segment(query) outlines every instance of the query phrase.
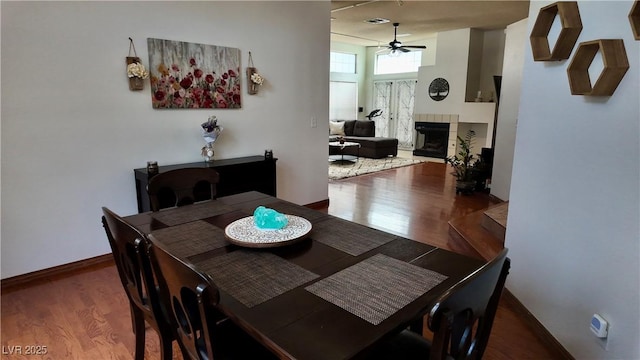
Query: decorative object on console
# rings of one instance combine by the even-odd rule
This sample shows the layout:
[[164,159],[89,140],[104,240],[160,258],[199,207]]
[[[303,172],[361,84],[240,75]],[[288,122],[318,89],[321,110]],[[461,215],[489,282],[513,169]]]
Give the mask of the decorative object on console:
[[241,108],[240,50],[236,48],[158,39],[147,38],[151,76],[152,108],[165,109],[231,108]]
[[448,95],[450,90],[448,81],[443,78],[435,78],[430,84],[428,89],[428,93],[430,98],[435,101],[441,101],[445,99]]
[[248,95],[254,95],[258,93],[259,87],[263,84],[265,80],[263,76],[258,73],[253,63],[252,55],[249,50],[249,55],[248,66],[246,69],[247,78],[248,86]]
[[158,161],[148,161],[147,164],[147,173],[150,180],[151,178],[159,173],[159,168],[157,162]]
[[213,145],[223,130],[223,127],[218,125],[216,116],[213,115],[209,117],[207,122],[201,124],[203,131],[202,135],[206,143],[206,144],[202,149],[201,153],[205,160],[205,161],[209,162],[213,161],[214,152]]
[[[144,79],[147,79],[149,75],[147,70],[145,68],[140,59],[137,55],[133,41],[131,37],[129,37],[130,43],[129,54],[126,58],[127,70],[127,75],[129,79],[129,89],[132,91],[138,91],[144,89]],[[134,56],[131,56],[132,49]]]

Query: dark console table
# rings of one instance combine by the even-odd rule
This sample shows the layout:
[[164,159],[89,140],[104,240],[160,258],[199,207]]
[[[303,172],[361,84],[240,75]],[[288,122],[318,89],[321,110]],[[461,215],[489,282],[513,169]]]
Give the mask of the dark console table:
[[[249,191],[257,191],[276,197],[276,158],[266,160],[264,156],[251,156],[238,158],[215,160],[212,162],[199,162],[171,165],[159,166],[159,173],[175,169],[196,167],[201,168],[213,168],[219,173],[220,179],[216,187],[217,193],[217,197],[227,196]],[[146,168],[134,169],[135,182],[138,208],[139,213],[150,211],[150,204],[146,189],[149,180]]]

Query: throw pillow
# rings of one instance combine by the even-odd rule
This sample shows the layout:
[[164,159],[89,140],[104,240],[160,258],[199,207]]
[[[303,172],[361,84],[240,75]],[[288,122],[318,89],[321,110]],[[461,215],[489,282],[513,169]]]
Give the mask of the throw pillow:
[[375,123],[372,121],[356,121],[355,124],[353,134],[354,136],[367,137],[374,137],[375,135]]
[[344,122],[340,122],[330,121],[329,123],[330,135],[340,135],[344,136],[345,135],[344,128]]

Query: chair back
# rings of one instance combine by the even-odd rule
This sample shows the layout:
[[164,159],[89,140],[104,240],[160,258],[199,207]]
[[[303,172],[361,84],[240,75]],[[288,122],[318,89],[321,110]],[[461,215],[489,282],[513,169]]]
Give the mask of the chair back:
[[150,239],[152,243],[150,254],[153,267],[163,280],[160,285],[164,303],[177,325],[177,338],[185,355],[188,355],[190,359],[213,359],[213,348],[211,340],[216,330],[215,324],[209,325],[216,317],[213,311],[219,300],[219,293],[217,288],[210,277],[197,271],[188,264],[170,254],[150,234]]
[[506,256],[508,250],[505,248],[492,260],[453,286],[437,299],[428,316],[428,326],[434,333],[430,356],[430,360],[447,359],[481,359],[486,348],[500,298],[510,266],[510,260]]
[[141,311],[147,320],[161,323],[165,318],[160,307],[159,296],[157,292],[150,261],[147,253],[148,241],[144,235],[125,221],[119,216],[104,206],[102,220],[112,251],[120,279],[131,304]]
[[150,179],[147,188],[152,211],[157,211],[163,208],[187,205],[199,201],[210,199],[214,199],[216,195],[216,185],[219,180],[219,174],[214,168],[181,168],[160,173]]

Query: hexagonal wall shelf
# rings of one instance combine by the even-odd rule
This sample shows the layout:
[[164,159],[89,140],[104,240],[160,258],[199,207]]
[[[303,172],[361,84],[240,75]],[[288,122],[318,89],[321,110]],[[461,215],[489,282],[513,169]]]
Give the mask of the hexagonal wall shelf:
[[[622,39],[600,39],[597,40],[580,43],[567,69],[571,92],[574,95],[607,96],[612,95],[629,68],[629,65],[625,47]],[[602,54],[603,68],[598,78],[592,87],[588,71],[598,51]]]
[[636,40],[640,40],[640,1],[636,0],[633,5],[629,14],[629,20],[631,25],[632,31]]
[[[540,9],[538,16],[531,32],[530,39],[533,55],[535,61],[554,61],[568,59],[582,29],[582,24],[577,2],[572,1],[568,2],[557,2],[546,6]],[[548,36],[556,16],[559,16],[561,22],[562,28],[552,51],[549,45]]]

